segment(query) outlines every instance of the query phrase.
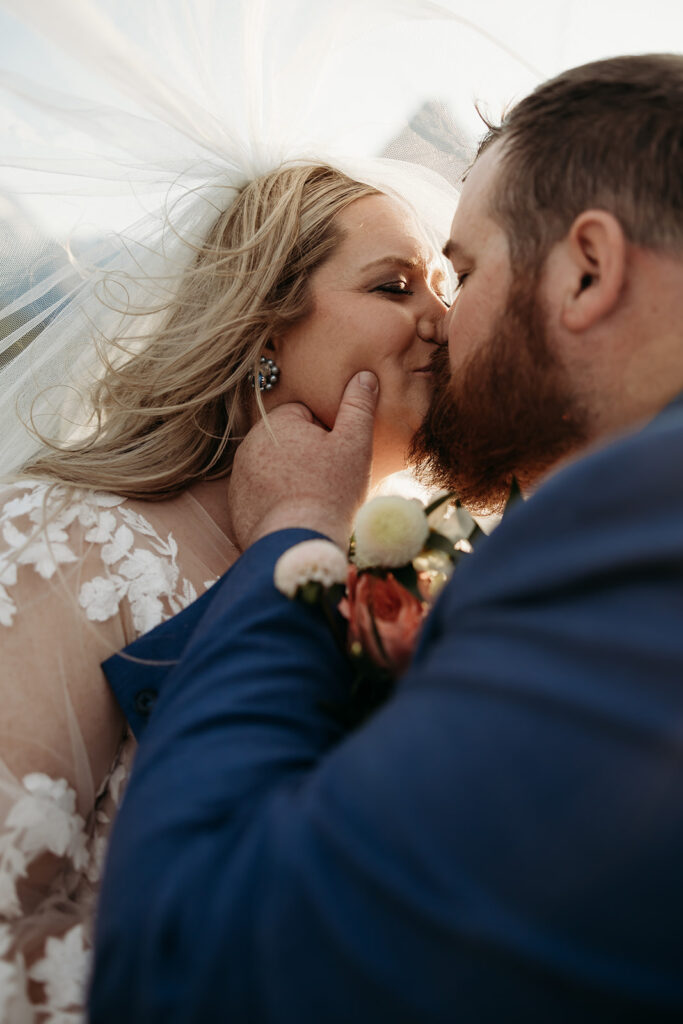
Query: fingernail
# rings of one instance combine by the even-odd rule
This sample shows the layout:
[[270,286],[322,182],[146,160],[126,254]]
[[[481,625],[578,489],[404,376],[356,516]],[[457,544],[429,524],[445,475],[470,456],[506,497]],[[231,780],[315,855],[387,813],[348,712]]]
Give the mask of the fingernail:
[[378,390],[378,383],[376,375],[369,371],[361,371],[359,375],[359,381],[361,386],[374,393]]

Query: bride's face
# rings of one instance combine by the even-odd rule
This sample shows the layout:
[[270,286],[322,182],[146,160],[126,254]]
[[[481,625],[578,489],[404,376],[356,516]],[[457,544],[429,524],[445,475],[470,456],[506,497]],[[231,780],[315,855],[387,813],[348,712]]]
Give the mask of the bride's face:
[[290,400],[304,403],[322,423],[332,427],[345,385],[358,370],[370,369],[378,376],[380,388],[375,424],[373,474],[378,477],[402,468],[405,452],[427,409],[431,392],[430,357],[446,307],[444,298],[447,287],[443,261],[430,246],[415,220],[401,205],[382,195],[358,199],[336,218],[344,236],[335,251],[311,277],[313,312],[272,343],[281,373],[276,389],[264,397],[267,410]]

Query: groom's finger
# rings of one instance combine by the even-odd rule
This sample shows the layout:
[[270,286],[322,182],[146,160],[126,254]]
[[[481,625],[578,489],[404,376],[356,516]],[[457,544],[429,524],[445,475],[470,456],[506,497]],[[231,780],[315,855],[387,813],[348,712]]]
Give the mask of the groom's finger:
[[358,452],[371,447],[373,433],[374,417],[379,391],[378,378],[371,371],[362,371],[351,378],[343,394],[332,432],[335,437],[351,441]]

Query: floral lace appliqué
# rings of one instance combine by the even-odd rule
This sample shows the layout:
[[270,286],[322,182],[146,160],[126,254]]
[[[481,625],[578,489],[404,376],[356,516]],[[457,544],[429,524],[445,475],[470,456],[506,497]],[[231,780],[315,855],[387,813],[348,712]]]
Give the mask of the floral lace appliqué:
[[[81,560],[81,553],[75,550],[68,531],[76,522],[85,529],[83,539],[86,545],[99,545],[103,572],[82,584],[77,598],[88,620],[102,623],[116,614],[123,599],[128,599],[136,633],[143,634],[191,603],[198,596],[190,580],[181,579],[177,563],[178,547],[171,533],[164,539],[143,516],[124,505],[125,499],[114,495],[88,492],[74,492],[72,500],[65,504],[66,489],[59,487],[48,490],[47,483],[27,483],[24,493],[6,502],[0,512],[0,532],[6,548],[0,554],[0,626],[12,626],[17,608],[10,591],[17,582],[19,567],[30,566],[44,579],[50,580],[60,567]],[[20,529],[14,521],[23,517],[28,518],[29,528]]]
[[[130,737],[101,789],[92,815],[86,822],[76,808],[76,794],[66,781],[35,772],[11,783],[11,806],[0,826],[0,1024],[85,1024],[85,995],[90,958],[90,909],[102,867],[110,826],[123,788],[135,743]],[[181,575],[177,560],[178,550],[173,534],[161,535],[144,516],[126,506],[124,498],[109,494],[74,491],[31,480],[6,491],[0,501],[0,629],[11,628],[22,611],[18,583],[31,571],[45,581],[57,580],[61,574],[74,581],[78,603],[86,619],[94,623],[105,622],[120,612],[122,603],[127,601],[135,635],[143,634],[191,603],[197,597],[193,584]],[[29,911],[22,904],[22,891],[31,877],[32,865],[49,854],[61,860],[60,875],[37,907]],[[27,920],[43,937],[39,956],[25,956],[22,938]],[[57,919],[64,922],[54,930],[49,922]],[[35,1003],[35,985],[42,994]],[[87,565],[91,576],[82,575]]]
[[52,937],[47,939],[44,956],[29,969],[28,975],[32,980],[44,983],[49,1024],[75,1024],[83,1019],[83,995],[86,989],[91,963],[91,951],[86,944],[83,925],[76,925],[60,938]]
[[30,863],[47,851],[64,859],[75,872],[87,870],[91,859],[84,819],[76,811],[76,793],[64,780],[54,780],[39,772],[23,777],[20,793],[6,818],[0,841],[0,920],[7,923],[0,923],[0,1022],[33,1021],[34,1017],[26,986],[29,979],[44,986],[45,999],[40,1005],[41,1020],[48,1024],[75,1024],[84,1020],[83,1007],[91,954],[82,923],[75,925],[61,935],[47,937],[42,955],[27,968],[22,953],[12,949],[13,937],[9,922],[20,918],[23,912],[17,892],[18,883],[27,876]]
[[18,917],[22,912],[16,890],[17,881],[27,874],[28,865],[39,855],[48,852],[60,857],[68,857],[77,870],[85,869],[89,860],[84,829],[85,821],[76,811],[76,794],[64,779],[54,780],[41,773],[32,773],[23,778],[24,795],[17,799],[8,813],[0,842],[0,914],[5,918]]

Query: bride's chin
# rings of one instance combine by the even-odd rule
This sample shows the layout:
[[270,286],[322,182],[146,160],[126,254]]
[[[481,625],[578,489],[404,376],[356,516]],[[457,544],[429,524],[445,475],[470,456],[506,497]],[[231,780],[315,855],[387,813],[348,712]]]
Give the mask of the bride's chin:
[[412,399],[409,406],[406,410],[406,418],[417,429],[427,412],[431,401],[434,384],[434,377],[432,373],[415,373],[414,376],[417,380],[418,386],[412,389]]

